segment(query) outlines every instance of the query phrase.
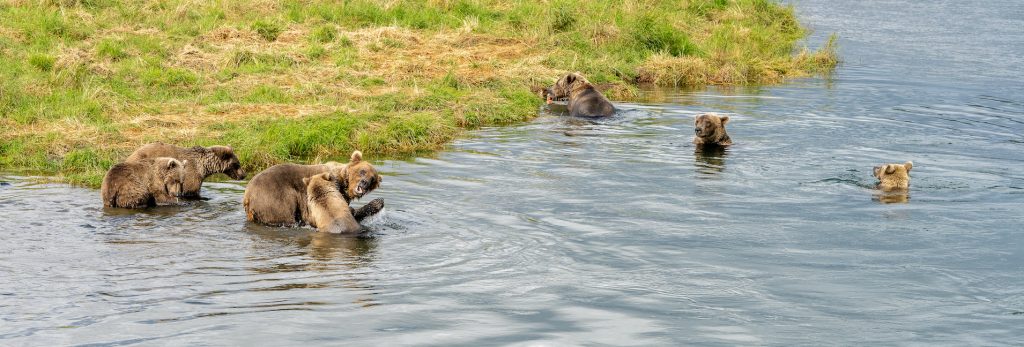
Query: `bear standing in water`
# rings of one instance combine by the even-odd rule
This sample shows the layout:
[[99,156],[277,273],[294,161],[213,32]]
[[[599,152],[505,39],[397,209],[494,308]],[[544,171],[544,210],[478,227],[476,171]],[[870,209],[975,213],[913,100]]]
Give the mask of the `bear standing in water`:
[[132,208],[140,208],[177,203],[177,196],[182,192],[183,168],[185,164],[173,158],[162,157],[158,158],[116,164],[106,173],[101,186],[101,196],[105,207]]
[[[243,199],[247,220],[269,225],[282,226],[302,225],[311,219],[307,196],[307,183],[302,179],[325,173],[334,173],[337,189],[347,205],[354,199],[360,198],[378,187],[382,179],[373,166],[368,162],[363,160],[361,152],[356,151],[351,154],[350,163],[342,165],[334,163],[318,165],[278,164],[257,174],[247,185]],[[359,221],[382,210],[384,206],[383,199],[376,199],[358,210],[349,210],[355,219]]]
[[187,148],[161,143],[152,143],[143,146],[132,153],[126,161],[130,162],[159,157],[169,157],[187,162],[184,172],[183,191],[181,196],[187,198],[198,198],[203,181],[208,177],[217,173],[223,173],[235,180],[243,180],[246,175],[231,147],[223,146],[202,147],[198,146]]

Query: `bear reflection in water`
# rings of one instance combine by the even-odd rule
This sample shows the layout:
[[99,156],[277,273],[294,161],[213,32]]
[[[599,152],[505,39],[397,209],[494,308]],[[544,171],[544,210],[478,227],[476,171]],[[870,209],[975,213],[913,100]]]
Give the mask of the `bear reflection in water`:
[[[249,270],[255,273],[266,274],[313,271],[327,273],[336,273],[338,269],[355,270],[369,266],[376,257],[378,240],[373,237],[338,234],[319,232],[303,228],[284,228],[268,226],[250,222],[246,227],[254,241],[253,247],[263,250],[276,247],[282,251],[268,252],[272,254],[281,254],[290,260],[286,262],[274,261],[259,262]],[[328,281],[299,276],[269,287],[261,287],[253,290],[266,291],[278,291],[329,288],[346,288],[352,295],[347,297],[351,303],[363,307],[371,307],[381,304],[375,293],[379,291],[372,285],[353,276],[340,279],[332,279]]]
[[713,177],[725,170],[725,159],[728,153],[728,146],[724,146],[709,144],[704,145],[697,145],[694,151],[695,163],[697,171],[702,176]]
[[872,196],[872,200],[883,204],[904,203],[908,203],[910,198],[909,195],[909,190],[903,190],[901,191],[881,191],[877,192]]

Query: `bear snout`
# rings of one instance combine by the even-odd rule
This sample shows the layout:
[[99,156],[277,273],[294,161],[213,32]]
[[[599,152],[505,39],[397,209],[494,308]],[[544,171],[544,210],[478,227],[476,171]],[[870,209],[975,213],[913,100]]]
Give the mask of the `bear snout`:
[[358,197],[361,197],[369,192],[370,188],[372,185],[372,181],[369,179],[364,178],[360,180],[356,187],[355,192]]
[[171,196],[178,197],[182,196],[183,192],[183,188],[181,183],[170,183],[166,188],[167,194]]

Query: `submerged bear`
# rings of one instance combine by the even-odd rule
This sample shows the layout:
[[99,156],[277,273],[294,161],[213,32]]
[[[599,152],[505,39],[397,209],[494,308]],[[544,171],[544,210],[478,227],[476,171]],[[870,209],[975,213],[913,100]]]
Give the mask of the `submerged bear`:
[[[318,165],[278,164],[258,174],[247,185],[243,199],[243,204],[248,221],[275,226],[292,226],[308,224],[316,226],[321,230],[335,232],[354,233],[359,231],[357,223],[383,209],[383,200],[377,198],[358,210],[347,207],[352,200],[360,198],[377,188],[381,181],[381,177],[370,163],[363,160],[361,151],[354,151],[348,164],[329,163]],[[340,219],[339,228],[332,228],[334,221]],[[350,217],[356,224],[348,223]]]
[[693,143],[699,147],[706,146],[727,146],[732,145],[732,141],[726,131],[725,126],[729,120],[729,116],[721,116],[711,113],[705,113],[697,116],[694,121],[695,131],[695,135]]
[[913,167],[913,163],[909,161],[902,164],[897,163],[880,165],[873,168],[873,174],[879,181],[876,188],[880,191],[875,195],[874,199],[884,203],[906,203],[909,199],[909,173]]

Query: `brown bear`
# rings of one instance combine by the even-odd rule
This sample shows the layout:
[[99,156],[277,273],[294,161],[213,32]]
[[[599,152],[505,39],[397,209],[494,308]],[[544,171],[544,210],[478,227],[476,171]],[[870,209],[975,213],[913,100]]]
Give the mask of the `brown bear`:
[[902,164],[886,164],[874,167],[873,172],[874,176],[879,180],[877,187],[878,189],[886,192],[897,191],[905,191],[909,189],[909,173],[914,165],[910,160]]
[[718,146],[728,146],[732,144],[731,139],[726,131],[725,126],[729,120],[729,116],[721,116],[711,113],[699,114],[695,119],[695,135],[693,143],[699,147],[707,145]]
[[244,179],[246,175],[231,147],[221,146],[203,147],[199,146],[184,148],[173,145],[158,142],[145,145],[136,150],[128,157],[127,161],[135,161],[149,158],[162,157],[169,157],[188,162],[184,170],[185,174],[182,197],[189,198],[198,198],[203,181],[208,177],[217,173],[223,173],[232,178],[238,180]]
[[[311,220],[307,197],[307,184],[302,179],[325,173],[335,174],[337,187],[346,204],[367,194],[377,188],[382,180],[374,167],[368,162],[363,160],[361,151],[354,151],[348,164],[329,163],[318,165],[278,164],[254,176],[247,186],[243,198],[243,204],[248,220],[268,225],[283,226],[301,225]],[[357,222],[380,211],[383,207],[383,199],[375,199],[360,209],[350,211]]]
[[301,179],[306,186],[306,205],[308,209],[308,215],[305,221],[306,223],[322,232],[339,233],[358,233],[361,227],[354,217],[353,213],[338,188],[338,177],[330,171]]
[[177,196],[181,193],[184,173],[183,167],[187,164],[172,158],[161,157],[130,162],[123,162],[112,166],[103,179],[101,187],[101,196],[105,207],[132,208],[140,208],[177,203]]
[[611,102],[578,72],[567,75],[561,78],[552,86],[542,91],[542,95],[549,103],[556,99],[563,98],[568,98],[568,109],[570,116],[577,117],[605,117],[614,115],[615,109]]

